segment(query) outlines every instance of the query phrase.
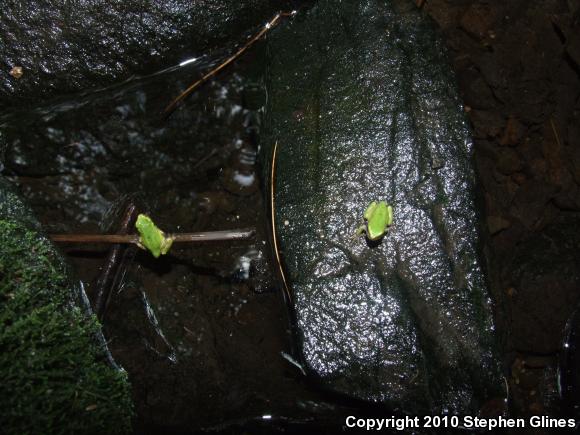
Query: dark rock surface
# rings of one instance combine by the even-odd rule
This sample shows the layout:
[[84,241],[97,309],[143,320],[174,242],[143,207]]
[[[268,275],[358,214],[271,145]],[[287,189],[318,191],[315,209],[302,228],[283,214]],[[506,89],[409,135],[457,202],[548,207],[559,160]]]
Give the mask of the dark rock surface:
[[[572,0],[493,2],[481,0],[428,0],[423,7],[442,27],[473,126],[476,162],[485,212],[483,231],[488,274],[495,301],[497,330],[505,337],[505,366],[511,367],[510,386],[515,411],[520,414],[547,414],[554,388],[544,375],[551,370],[562,336],[562,328],[579,300],[578,225],[580,221],[580,54],[579,2]],[[182,23],[169,27],[171,11],[155,5],[160,17],[150,28],[145,15],[137,2],[125,2],[107,10],[101,1],[83,2],[77,11],[54,11],[47,2],[3,2],[0,23],[0,109],[7,109],[81,89],[114,83],[132,74],[142,74],[203,52],[204,48],[222,45],[217,41],[234,40],[249,29],[235,26],[216,33],[223,36],[198,46],[192,35],[201,27]],[[119,110],[119,127],[108,121],[103,123],[99,109],[93,113],[92,134],[102,129],[104,136],[77,142],[82,135],[59,136],[59,132],[48,129],[43,133],[15,121],[20,118],[30,122],[25,113],[15,113],[12,124],[31,139],[14,137],[5,172],[18,174],[18,182],[44,224],[53,224],[57,230],[79,230],[73,219],[76,210],[66,206],[67,198],[92,203],[82,183],[91,177],[91,164],[81,163],[82,181],[75,181],[79,161],[94,152],[101,156],[100,143],[113,146],[107,152],[125,154],[117,147],[135,143],[118,138],[120,128],[133,129],[132,120],[128,122],[122,104],[111,110]],[[280,323],[274,302],[264,310],[264,300],[250,292],[255,299],[241,315],[223,314],[212,320],[219,346],[216,361],[225,356],[233,361],[222,383],[224,395],[234,382],[257,371],[267,381],[288,369],[278,361],[278,346],[263,344],[282,331],[268,326]],[[151,429],[153,421],[191,429],[191,422],[177,423],[175,385],[183,385],[182,379],[197,383],[189,368],[162,389],[164,393],[153,392],[162,376],[158,366],[143,363],[143,358],[155,359],[150,350],[124,350],[122,340],[113,340],[119,354],[147,382],[137,382],[140,424]],[[200,278],[199,285],[206,289],[206,305],[208,319],[214,306],[228,307],[236,301],[236,294],[223,285],[216,299],[212,280]],[[106,20],[84,19],[82,15],[100,11],[102,17],[119,13],[124,21],[109,27]],[[226,158],[214,163],[212,154],[198,172],[215,177]],[[237,213],[230,204],[206,220],[218,225],[222,217]],[[272,400],[271,391],[289,390],[288,396],[300,398],[302,393],[274,383],[262,402]],[[94,262],[77,260],[82,274],[91,277],[98,269]],[[134,327],[126,322],[127,305],[120,304],[114,325]],[[242,15],[250,27],[262,23],[276,8],[260,16]],[[224,412],[202,393],[200,402],[221,417]],[[184,414],[195,420],[186,391],[181,390]],[[54,189],[56,178],[63,178],[79,192]],[[62,155],[72,165],[66,173],[54,172]],[[254,366],[253,346],[269,351],[257,357],[264,365]],[[105,184],[102,191],[108,200],[120,186]],[[60,108],[48,105],[34,116],[47,116]],[[182,203],[183,197],[169,194],[161,203]],[[20,80],[9,74],[14,66],[24,66]],[[66,22],[76,26],[70,34],[59,17],[75,16]],[[66,45],[78,37],[91,49]],[[148,110],[158,113],[164,102],[147,103]],[[234,353],[249,359],[240,377],[240,364]],[[207,384],[213,383],[204,368],[197,374]],[[79,229],[96,231],[98,217],[91,216],[91,226]],[[235,391],[230,401],[247,410]],[[212,6],[216,2],[193,2],[191,8]],[[145,278],[153,287],[159,278],[150,272]],[[191,81],[186,74],[178,79],[180,89]],[[129,170],[119,165],[118,180],[123,180]],[[223,365],[215,364],[215,377],[223,376]],[[158,91],[171,96],[179,90],[174,87]],[[191,188],[189,174],[183,173],[186,189]],[[180,318],[200,318],[185,310]],[[130,341],[133,336],[120,329],[119,335]],[[304,110],[292,114],[298,119],[304,118]],[[248,403],[256,403],[254,396],[244,395]],[[198,393],[202,388],[196,384],[191,388]],[[176,297],[175,307],[184,302]],[[115,54],[117,44],[123,56]],[[250,389],[264,382],[260,378]],[[194,360],[204,366],[204,358]],[[211,347],[212,337],[204,340]],[[251,198],[244,200],[245,209]]]
[[[278,145],[275,193],[276,229],[292,297],[303,358],[308,371],[333,390],[362,399],[380,402],[411,413],[476,413],[485,400],[502,394],[497,360],[494,354],[491,306],[477,254],[477,214],[473,202],[474,182],[469,131],[442,44],[430,24],[411,3],[405,1],[381,2],[373,0],[347,4],[322,1],[272,36],[265,146]],[[370,200],[387,200],[394,208],[395,224],[380,244],[371,245],[352,237]]]
[[[50,0],[4,1],[0,13],[0,108],[25,103],[37,103],[39,98],[67,93],[97,86],[103,86],[127,78],[133,74],[141,75],[203,53],[212,46],[238,43],[247,31],[260,25],[278,10],[290,8],[288,0],[251,0],[242,2],[229,0],[183,0],[150,2],[141,0],[114,2],[99,0],[76,2],[58,2]],[[22,67],[22,76],[18,78],[12,72],[14,67]]]
[[[580,299],[580,179],[579,174],[580,148],[580,66],[577,49],[580,39],[580,6],[578,2],[561,0],[497,2],[430,0],[424,8],[442,26],[462,87],[463,96],[472,109],[469,113],[475,133],[475,153],[487,224],[484,231],[486,255],[491,285],[498,308],[498,328],[506,333],[506,364],[514,369],[510,381],[517,413],[539,414],[548,412],[542,392],[544,382],[543,369],[552,365],[547,361],[542,367],[526,365],[536,355],[555,357],[560,347],[565,323]],[[527,372],[528,382],[522,384],[518,375],[522,366]]]

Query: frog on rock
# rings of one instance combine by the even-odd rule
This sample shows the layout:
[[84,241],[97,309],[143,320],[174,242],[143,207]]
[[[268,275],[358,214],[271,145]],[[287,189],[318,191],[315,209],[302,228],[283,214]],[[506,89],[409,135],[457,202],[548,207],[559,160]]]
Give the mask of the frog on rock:
[[376,241],[382,238],[388,230],[388,228],[393,222],[393,208],[384,201],[372,201],[365,211],[363,216],[366,222],[356,230],[355,237],[365,233],[367,238],[371,241]]

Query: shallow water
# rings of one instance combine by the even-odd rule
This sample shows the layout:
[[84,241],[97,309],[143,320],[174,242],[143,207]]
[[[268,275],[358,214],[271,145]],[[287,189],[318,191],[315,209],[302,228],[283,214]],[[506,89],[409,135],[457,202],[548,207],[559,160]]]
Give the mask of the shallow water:
[[[205,85],[165,122],[160,115],[163,108],[190,83],[220,59],[199,59],[146,77],[140,77],[112,87],[51,102],[28,112],[9,111],[0,116],[1,131],[6,141],[2,174],[16,183],[49,233],[115,232],[125,203],[132,201],[140,212],[147,212],[165,232],[190,232],[255,227],[257,234],[254,240],[173,247],[169,256],[155,260],[147,253],[132,247],[122,281],[113,294],[104,321],[104,331],[115,359],[129,372],[137,412],[136,429],[147,432],[163,428],[178,432],[220,426],[288,422],[298,422],[336,408],[323,402],[320,395],[306,385],[302,373],[283,354],[292,354],[286,305],[272,272],[255,137],[265,96],[260,78],[252,78],[249,62]],[[62,246],[91,297],[108,250],[104,245]]]

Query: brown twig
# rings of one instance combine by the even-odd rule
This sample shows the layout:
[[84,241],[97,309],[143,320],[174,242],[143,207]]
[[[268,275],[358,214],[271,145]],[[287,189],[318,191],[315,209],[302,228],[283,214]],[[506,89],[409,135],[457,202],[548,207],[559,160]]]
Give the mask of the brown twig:
[[234,240],[241,240],[253,237],[255,233],[255,229],[241,229],[239,230],[231,230],[207,232],[189,233],[173,234],[169,234],[168,237],[172,237],[174,239],[174,243],[185,242],[219,241]]
[[554,120],[553,118],[550,118],[550,121],[551,125],[558,147],[561,148],[560,138],[555,125]]
[[129,243],[136,243],[140,240],[138,235],[108,234],[51,234],[49,236],[52,241],[58,243],[120,243],[124,244]]
[[[239,240],[251,238],[255,233],[255,229],[235,229],[237,230],[214,231],[208,232],[186,233],[166,234],[166,238],[173,238],[173,243],[186,243],[210,241],[216,241]],[[139,240],[139,236],[135,234],[126,235],[120,234],[53,234],[49,236],[53,242],[62,243],[111,243],[138,244]]]
[[179,103],[192,93],[195,89],[235,60],[239,57],[256,42],[260,39],[271,29],[276,26],[281,18],[293,16],[297,12],[294,11],[290,12],[281,12],[276,15],[257,33],[243,46],[233,55],[217,66],[191,85],[170,103],[165,109],[163,113],[164,118],[170,116],[177,107]]
[[271,215],[272,237],[276,259],[279,269],[280,275],[282,279],[285,291],[288,298],[288,302],[292,301],[291,296],[282,265],[277,242],[275,211],[275,186],[276,166],[277,150],[278,144],[276,140],[274,146],[271,163],[270,184],[270,205]]

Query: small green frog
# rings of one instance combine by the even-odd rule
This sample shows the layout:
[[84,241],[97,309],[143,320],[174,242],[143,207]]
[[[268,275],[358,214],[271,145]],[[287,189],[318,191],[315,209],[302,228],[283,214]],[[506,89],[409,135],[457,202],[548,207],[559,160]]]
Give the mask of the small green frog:
[[359,227],[355,233],[355,237],[365,233],[367,238],[371,241],[375,241],[378,240],[384,236],[388,230],[388,228],[393,222],[393,208],[384,201],[377,202],[373,200],[367,208],[364,213],[365,224]]
[[161,255],[165,255],[169,250],[174,240],[172,237],[166,237],[164,232],[158,228],[148,216],[143,214],[139,214],[136,221],[135,226],[140,235],[138,246],[143,249],[149,250],[154,257],[157,258]]

